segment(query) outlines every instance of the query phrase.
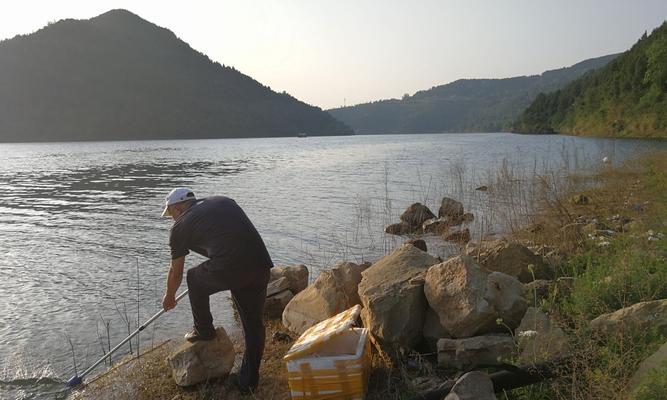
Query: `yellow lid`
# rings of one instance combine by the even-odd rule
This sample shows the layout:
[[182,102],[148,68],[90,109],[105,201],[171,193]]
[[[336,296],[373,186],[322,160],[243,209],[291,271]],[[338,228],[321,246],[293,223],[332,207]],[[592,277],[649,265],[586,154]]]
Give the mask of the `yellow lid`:
[[313,326],[306,330],[293,345],[284,357],[284,360],[289,360],[303,356],[317,349],[318,346],[326,342],[332,338],[346,331],[352,327],[359,316],[362,308],[359,304]]

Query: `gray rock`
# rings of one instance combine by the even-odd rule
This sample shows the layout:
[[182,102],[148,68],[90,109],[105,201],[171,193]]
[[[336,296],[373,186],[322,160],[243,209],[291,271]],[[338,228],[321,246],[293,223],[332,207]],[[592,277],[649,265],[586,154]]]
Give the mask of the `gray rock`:
[[520,354],[519,360],[522,365],[532,365],[563,357],[568,354],[569,350],[568,338],[562,330],[548,316],[538,309],[530,306],[516,331],[516,337],[518,338]]
[[[499,272],[490,272],[477,264],[468,256],[458,256],[430,268],[426,274],[424,291],[430,307],[438,314],[441,324],[453,337],[464,338],[491,332],[507,330],[507,325],[511,329],[516,328],[524,315],[528,305],[522,284],[515,278]],[[502,326],[497,323],[498,318],[503,320]]]
[[276,266],[270,270],[270,281],[273,281],[283,277],[287,279],[288,283],[288,287],[292,293],[296,294],[303,290],[308,286],[309,280],[309,273],[307,268],[305,265],[299,264],[300,265],[282,266]]
[[468,337],[493,330],[496,326],[496,313],[485,297],[487,286],[487,277],[489,272],[477,265],[470,256],[458,256],[433,266],[426,272],[424,291],[429,305],[437,313],[444,328],[455,337]]
[[438,217],[450,217],[457,218],[461,217],[464,213],[464,208],[462,203],[448,197],[444,197],[441,202],[441,205],[438,213]]
[[363,267],[353,263],[340,263],[330,270],[322,272],[312,285],[296,295],[287,305],[282,314],[283,325],[292,332],[302,334],[305,330],[314,325],[360,303],[357,291],[357,287],[360,280]]
[[496,400],[493,384],[488,374],[480,371],[473,371],[465,374],[459,378],[448,395],[443,400]]
[[422,239],[412,239],[408,240],[404,243],[412,245],[425,252],[427,252],[427,247],[426,242]]
[[513,329],[517,327],[521,321],[529,305],[525,297],[523,285],[515,278],[500,272],[491,272],[487,278],[487,289],[485,294],[485,298],[494,309],[498,318],[502,319],[503,323]]
[[265,303],[264,312],[267,317],[273,319],[281,318],[283,312],[286,307],[295,295],[288,289],[287,289],[266,298]]
[[289,282],[287,278],[283,276],[275,280],[270,281],[267,286],[267,292],[266,297],[270,297],[276,294],[290,289]]
[[423,336],[429,347],[433,352],[437,352],[437,344],[438,340],[445,338],[452,338],[448,331],[441,325],[438,314],[429,307],[428,307],[425,318],[423,330]]
[[630,380],[628,386],[634,389],[641,383],[643,379],[653,371],[667,366],[667,342],[665,342],[658,350],[646,359],[642,361]]
[[440,235],[445,233],[452,224],[449,217],[441,217],[439,218],[433,218],[426,221],[422,224],[422,231],[425,233],[430,233]]
[[392,224],[385,228],[385,232],[389,234],[398,235],[406,235],[410,234],[414,232],[416,228],[413,226],[405,222],[398,223]]
[[486,335],[462,339],[440,339],[437,343],[438,365],[444,368],[453,368],[467,370],[480,365],[495,365],[507,362],[516,351],[516,346],[511,336],[507,335]]
[[361,315],[365,327],[369,328],[373,335],[386,344],[411,347],[421,339],[423,325],[427,306],[423,291],[423,275],[428,267],[437,263],[438,259],[409,244],[405,244],[376,262],[369,268],[362,273],[362,279],[358,287],[358,291],[363,307]]
[[407,208],[400,216],[400,220],[408,224],[413,227],[421,227],[424,222],[429,219],[435,218],[435,216],[428,207],[420,203],[414,203]]
[[470,232],[468,228],[462,228],[458,227],[460,228],[449,230],[444,236],[444,240],[461,244],[465,244],[471,240],[471,236]]
[[660,333],[667,335],[667,299],[658,300],[638,303],[611,313],[601,315],[590,322],[590,328],[598,334],[606,336],[631,332],[655,330]]
[[[490,271],[498,271],[518,278],[521,282],[526,283],[533,281],[535,279],[551,279],[555,276],[553,271],[541,256],[537,255],[525,246],[517,243],[501,243],[480,255],[479,260],[480,264]],[[532,273],[529,268],[531,264],[534,271]]]
[[234,346],[223,328],[218,328],[216,331],[216,339],[209,341],[200,341],[192,343],[186,341],[179,346],[167,357],[167,361],[171,369],[172,375],[176,383],[180,386],[190,386],[210,379],[226,377],[233,367],[235,356]]

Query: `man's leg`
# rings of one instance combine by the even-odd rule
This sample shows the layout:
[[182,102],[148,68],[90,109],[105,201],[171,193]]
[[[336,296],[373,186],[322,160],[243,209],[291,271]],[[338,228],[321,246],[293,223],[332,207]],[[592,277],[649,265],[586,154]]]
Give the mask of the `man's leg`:
[[238,289],[231,289],[232,296],[240,316],[243,328],[245,345],[245,350],[241,368],[239,372],[239,385],[245,389],[255,389],[259,381],[259,370],[265,343],[265,328],[263,320],[263,313],[270,272],[268,268],[259,271],[252,283],[248,286]]
[[202,336],[209,336],[214,334],[215,330],[213,323],[213,319],[210,310],[210,306],[209,295],[225,289],[220,287],[217,279],[212,279],[213,274],[209,267],[207,261],[195,267],[191,268],[187,272],[187,285],[189,290],[188,294],[191,306],[193,317],[195,330]]

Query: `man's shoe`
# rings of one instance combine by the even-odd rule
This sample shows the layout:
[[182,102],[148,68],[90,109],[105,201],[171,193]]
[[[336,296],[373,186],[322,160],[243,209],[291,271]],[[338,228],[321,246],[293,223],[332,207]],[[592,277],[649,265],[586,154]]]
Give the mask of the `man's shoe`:
[[228,378],[231,383],[232,383],[233,387],[237,389],[241,394],[246,395],[254,394],[256,390],[256,388],[249,387],[247,386],[243,386],[240,384],[239,377],[237,372],[231,372]]
[[216,335],[215,331],[209,334],[204,334],[200,333],[197,329],[193,329],[193,330],[185,334],[185,339],[190,342],[203,341],[209,341],[215,339]]

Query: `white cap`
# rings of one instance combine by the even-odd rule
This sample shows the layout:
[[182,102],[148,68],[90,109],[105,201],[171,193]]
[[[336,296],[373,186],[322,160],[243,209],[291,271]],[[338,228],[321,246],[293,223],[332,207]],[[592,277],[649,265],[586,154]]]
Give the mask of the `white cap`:
[[166,197],[165,207],[161,217],[170,217],[171,215],[169,211],[168,206],[189,200],[196,200],[195,196],[192,190],[184,187],[180,187],[178,188],[174,188]]

